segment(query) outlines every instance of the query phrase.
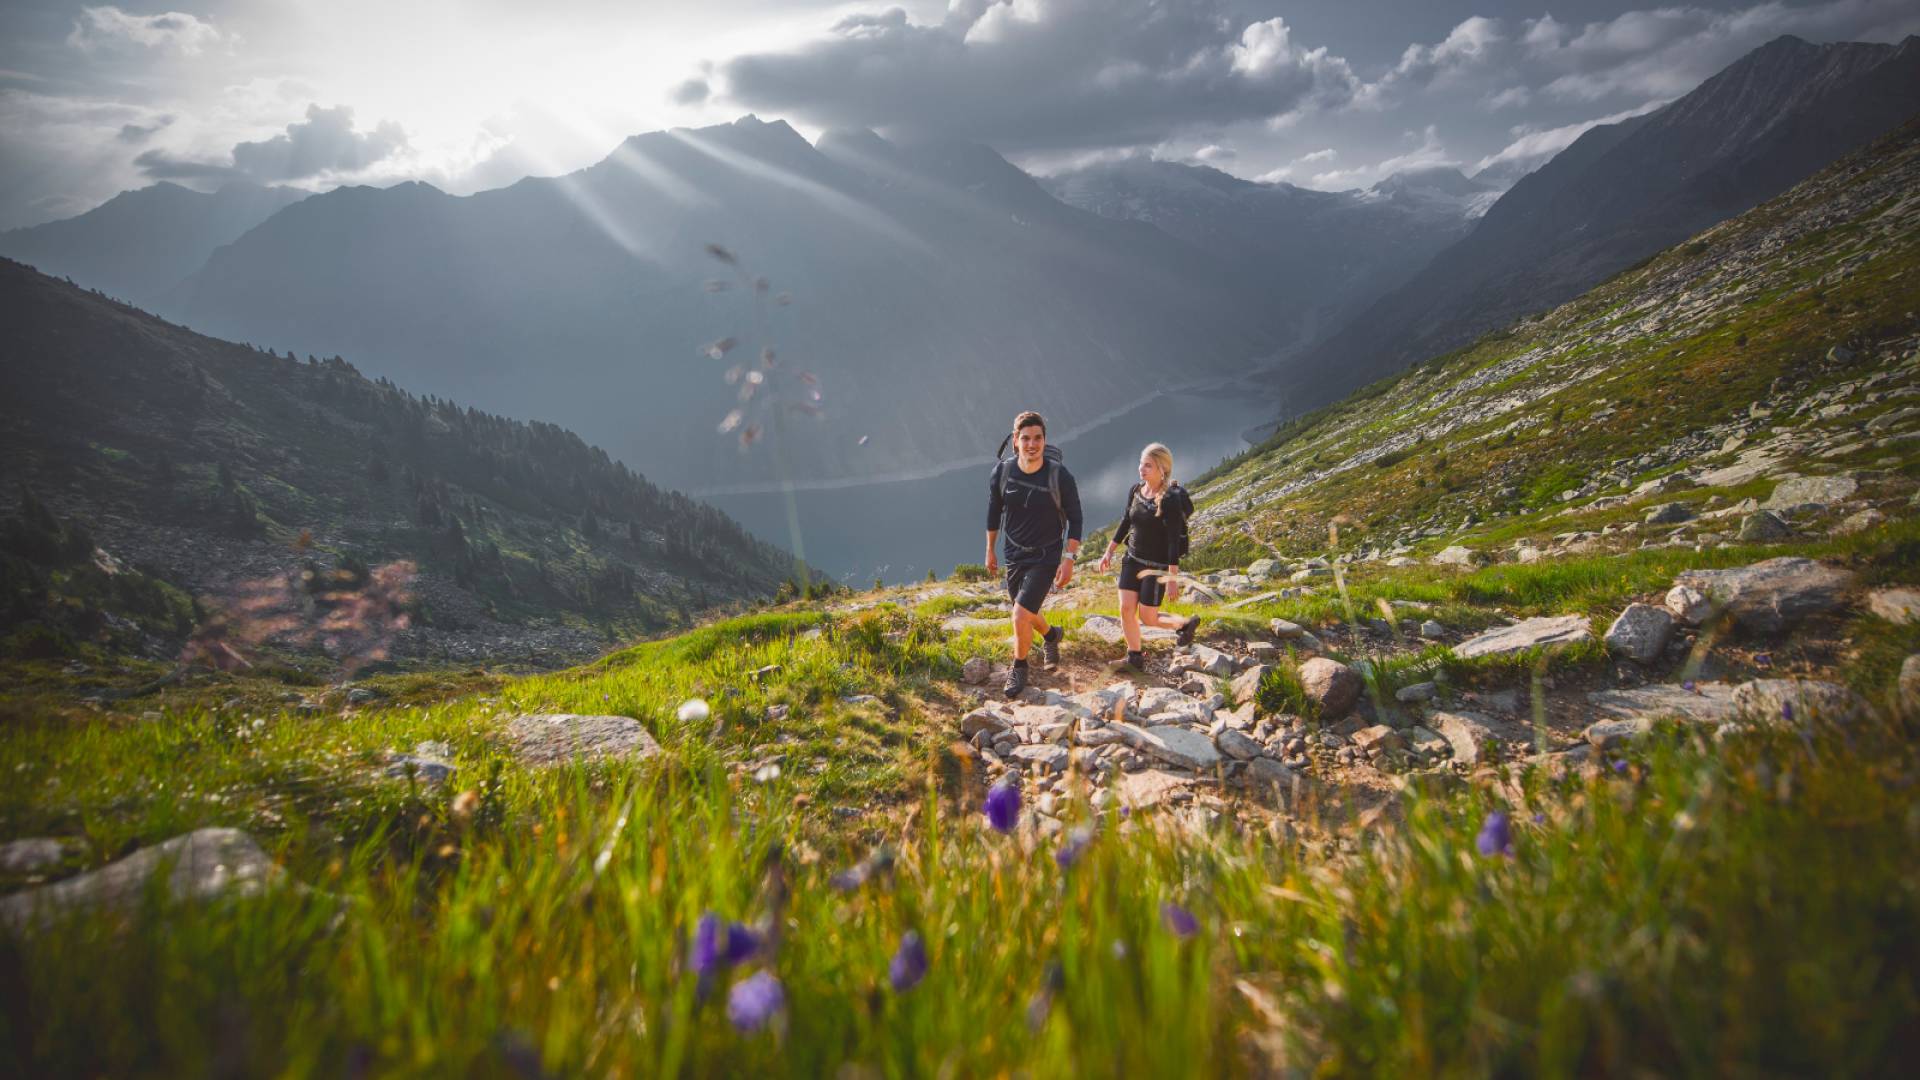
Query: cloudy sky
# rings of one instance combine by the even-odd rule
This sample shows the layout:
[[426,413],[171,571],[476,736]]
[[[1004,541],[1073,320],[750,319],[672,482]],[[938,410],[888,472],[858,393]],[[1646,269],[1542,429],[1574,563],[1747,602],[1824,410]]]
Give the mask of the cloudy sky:
[[0,229],[71,216],[125,190],[165,178],[205,189],[238,179],[313,187],[419,179],[462,193],[590,165],[637,131],[727,121],[745,112],[787,119],[808,135],[839,125],[976,138],[1039,172],[1124,153],[1209,163],[1240,175],[1327,189],[1366,186],[1398,170],[1440,164],[1510,176],[1540,163],[1590,125],[1658,107],[1761,43],[1788,32],[1815,41],[1895,41],[1920,31],[1920,4],[1909,0],[1710,0],[1670,8],[1610,0],[968,0],[872,4],[789,0],[549,0],[537,6],[512,0],[181,0],[152,4],[9,0],[0,9]]

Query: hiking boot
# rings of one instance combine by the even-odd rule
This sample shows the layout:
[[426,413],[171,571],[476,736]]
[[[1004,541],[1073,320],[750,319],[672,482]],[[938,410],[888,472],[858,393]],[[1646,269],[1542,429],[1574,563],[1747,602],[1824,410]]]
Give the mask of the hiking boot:
[[1019,697],[1027,687],[1029,670],[1025,663],[1015,663],[1010,669],[1006,682],[1003,688],[1005,696],[1009,699],[1014,699]]
[[1200,620],[1198,616],[1189,616],[1186,621],[1176,632],[1176,639],[1179,646],[1184,647],[1189,647],[1194,644],[1196,630]]
[[1063,627],[1056,625],[1051,627],[1042,639],[1043,665],[1050,670],[1057,668],[1060,660],[1060,644],[1064,636],[1064,631]]
[[1144,653],[1139,651],[1128,651],[1125,656],[1108,662],[1107,668],[1118,673],[1129,673],[1137,674],[1145,672]]

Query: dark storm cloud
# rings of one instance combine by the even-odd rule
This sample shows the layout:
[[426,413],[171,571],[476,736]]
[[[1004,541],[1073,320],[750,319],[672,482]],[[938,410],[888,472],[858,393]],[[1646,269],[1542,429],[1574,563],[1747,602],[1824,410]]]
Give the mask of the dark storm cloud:
[[1157,140],[1178,127],[1276,117],[1303,106],[1336,104],[1350,99],[1360,85],[1344,58],[1296,44],[1281,18],[1238,24],[1213,0],[1177,5],[1128,0],[956,0],[941,23],[915,23],[902,9],[845,17],[826,37],[789,51],[742,55],[717,66],[713,82],[725,101],[826,125],[925,130],[989,141],[1003,148],[1121,145]]
[[160,150],[145,151],[134,160],[144,174],[154,179],[200,179],[245,178],[266,183],[297,180],[361,171],[406,147],[408,139],[398,123],[384,122],[371,132],[354,131],[352,108],[341,106],[329,109],[310,104],[305,119],[288,125],[284,133],[266,140],[242,142],[233,147],[231,164],[188,159]]

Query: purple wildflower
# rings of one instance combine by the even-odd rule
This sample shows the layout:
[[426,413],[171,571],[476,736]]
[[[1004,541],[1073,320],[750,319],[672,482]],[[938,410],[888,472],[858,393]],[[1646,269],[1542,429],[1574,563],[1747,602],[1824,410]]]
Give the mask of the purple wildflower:
[[889,981],[896,992],[904,992],[913,988],[924,978],[928,968],[928,959],[923,938],[917,931],[909,930],[902,937],[897,950],[889,963]]
[[706,912],[698,921],[691,950],[690,967],[701,978],[709,976],[720,966],[720,937],[722,929],[722,919],[714,912]]
[[1183,939],[1191,937],[1198,933],[1199,924],[1195,915],[1175,902],[1167,901],[1161,905],[1162,920],[1167,929],[1177,937]]
[[1794,710],[1791,701],[1783,701],[1781,705],[1781,711],[1783,720],[1790,723],[1794,718]]
[[745,1032],[756,1031],[765,1026],[785,1005],[784,989],[778,979],[771,972],[761,971],[735,984],[729,992],[727,1008],[728,1018],[738,1030]]
[[1502,855],[1511,855],[1513,848],[1509,815],[1503,812],[1495,811],[1488,814],[1476,839],[1476,848],[1482,856]]
[[761,945],[760,936],[747,926],[736,922],[728,924],[725,942],[724,961],[730,966],[739,964],[749,959],[759,951]]
[[1056,851],[1054,857],[1057,864],[1063,871],[1068,870],[1080,860],[1092,842],[1093,834],[1091,829],[1083,826],[1072,830]]
[[1009,833],[1016,827],[1021,806],[1021,799],[1018,789],[1010,784],[999,784],[990,790],[984,802],[984,810],[990,824],[996,830],[1002,833]]
[[1684,691],[1690,693],[1696,693],[1696,683],[1691,680],[1686,680],[1681,684]]

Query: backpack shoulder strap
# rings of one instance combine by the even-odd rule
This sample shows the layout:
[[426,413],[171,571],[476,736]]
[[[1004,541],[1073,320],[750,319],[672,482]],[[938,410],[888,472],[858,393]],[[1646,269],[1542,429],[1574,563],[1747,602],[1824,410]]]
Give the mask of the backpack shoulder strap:
[[1058,461],[1049,462],[1048,477],[1048,486],[1057,513],[1064,518],[1064,507],[1059,478],[1059,473],[1061,466]]

